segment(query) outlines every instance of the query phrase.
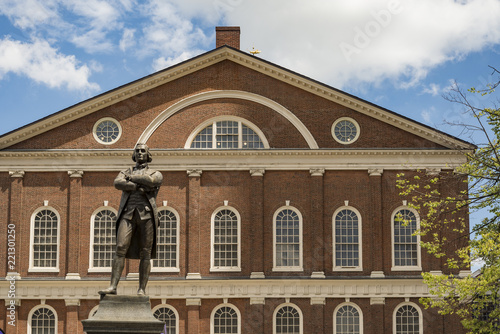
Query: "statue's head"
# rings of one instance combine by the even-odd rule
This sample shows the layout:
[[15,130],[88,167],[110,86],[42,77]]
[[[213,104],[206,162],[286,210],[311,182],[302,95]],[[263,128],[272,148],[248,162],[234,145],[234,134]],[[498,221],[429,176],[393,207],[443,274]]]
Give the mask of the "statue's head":
[[146,144],[140,143],[138,143],[135,147],[134,152],[132,156],[132,160],[135,162],[142,163],[151,162],[152,160],[152,156],[150,152],[149,148]]

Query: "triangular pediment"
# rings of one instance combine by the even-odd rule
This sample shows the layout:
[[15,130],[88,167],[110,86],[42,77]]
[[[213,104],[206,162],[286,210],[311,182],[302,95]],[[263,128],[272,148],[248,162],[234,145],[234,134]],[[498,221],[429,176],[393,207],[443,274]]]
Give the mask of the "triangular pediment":
[[450,149],[474,149],[473,145],[386,109],[294,72],[241,51],[227,46],[223,46],[186,61],[114,89],[55,113],[35,122],[8,133],[0,136],[0,151],[28,139],[78,119],[125,100],[223,61],[230,61],[295,87],[363,114]]

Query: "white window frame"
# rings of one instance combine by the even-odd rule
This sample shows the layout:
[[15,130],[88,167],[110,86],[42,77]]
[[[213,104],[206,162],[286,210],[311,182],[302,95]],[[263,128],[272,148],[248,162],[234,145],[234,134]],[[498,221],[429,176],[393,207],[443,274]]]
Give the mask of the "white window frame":
[[[60,258],[60,245],[61,223],[61,218],[59,212],[54,208],[50,206],[42,206],[35,210],[31,216],[30,231],[30,247],[29,268],[28,272],[52,272],[57,273],[59,272]],[[34,232],[35,218],[38,213],[43,210],[49,210],[55,213],[57,217],[57,242],[56,267],[34,267]]]
[[[273,216],[273,265],[272,272],[282,272],[303,271],[303,218],[301,213],[296,207],[290,206],[283,206],[276,210]],[[277,255],[276,244],[276,219],[279,213],[284,210],[292,210],[298,215],[299,219],[299,266],[277,266],[276,260]]]
[[[344,145],[348,145],[352,144],[357,141],[360,135],[360,127],[356,120],[352,118],[348,117],[342,117],[338,119],[332,124],[331,131],[331,133],[335,141],[339,143]],[[342,121],[348,121],[352,123],[356,128],[356,135],[351,141],[347,142],[341,141],[335,134],[335,128],[337,124]]]
[[[99,143],[105,145],[110,145],[114,144],[120,140],[123,131],[120,122],[119,122],[115,119],[111,117],[105,117],[100,119],[94,124],[92,133],[95,140]],[[110,121],[116,124],[118,128],[119,132],[117,138],[114,140],[110,142],[105,142],[100,139],[97,134],[97,126],[104,121]]]
[[[238,148],[233,149],[242,149],[242,124],[243,124],[255,132],[259,137],[262,142],[264,149],[270,149],[269,143],[263,132],[254,124],[248,120],[240,117],[228,115],[226,116],[218,116],[210,119],[202,123],[192,132],[188,138],[184,147],[186,149],[192,149],[191,147],[192,143],[200,132],[208,126],[212,125],[212,143],[216,143],[216,123],[222,121],[229,121],[238,122],[239,132]],[[197,148],[202,150],[211,149],[218,149],[215,147],[210,148]]]
[[[94,230],[95,216],[100,212],[104,210],[108,210],[113,212],[117,217],[118,219],[118,211],[113,208],[109,206],[101,206],[93,212],[91,217],[90,224],[90,231],[89,254],[89,267],[88,272],[111,272],[112,267],[94,267],[93,263],[94,259],[94,254],[93,250],[94,242]],[[116,227],[116,222],[115,224],[115,229]],[[113,246],[116,248],[116,245]]]
[[339,304],[335,309],[333,315],[333,334],[337,334],[336,326],[337,324],[337,313],[340,309],[341,308],[345,306],[349,306],[353,307],[358,311],[359,317],[360,330],[359,334],[363,334],[364,325],[363,318],[363,314],[361,309],[357,304],[350,302],[346,302]]
[[[238,211],[234,207],[230,206],[221,206],[216,209],[212,214],[211,219],[211,249],[210,268],[210,272],[241,272],[241,217]],[[236,215],[237,219],[238,236],[237,237],[237,267],[217,267],[214,265],[215,261],[215,249],[214,245],[215,239],[215,217],[217,213],[223,210],[230,210]]]
[[[363,253],[362,244],[363,246],[362,237],[362,217],[359,211],[355,208],[351,206],[342,206],[335,211],[332,218],[333,252],[333,271],[363,271],[362,257],[363,259]],[[352,211],[357,215],[358,219],[358,262],[359,266],[348,266],[350,267],[342,266],[337,266],[336,263],[336,217],[338,213],[343,210],[348,210]]]
[[215,314],[220,308],[225,307],[229,307],[233,309],[236,312],[238,320],[237,327],[238,325],[237,334],[241,333],[241,314],[238,308],[234,305],[230,303],[224,303],[216,306],[212,311],[210,318],[210,334],[214,334],[215,332],[214,328],[215,322],[214,323],[215,315]]
[[176,273],[180,272],[179,256],[180,242],[180,217],[178,212],[173,208],[169,206],[162,206],[157,209],[158,212],[164,210],[172,212],[176,218],[177,223],[176,232],[176,267],[156,267],[153,265],[153,261],[152,260],[151,272],[167,272]]
[[55,320],[55,324],[54,331],[57,334],[58,332],[58,315],[56,311],[52,306],[45,304],[41,304],[36,306],[31,309],[28,315],[27,322],[27,333],[30,334],[32,333],[32,318],[35,311],[42,308],[46,308],[53,312]]
[[303,314],[300,308],[296,305],[292,303],[286,302],[288,303],[283,303],[277,306],[274,311],[273,314],[273,334],[277,334],[276,331],[276,316],[279,310],[284,307],[288,306],[292,307],[297,310],[297,312],[299,315],[299,320],[300,324],[299,329],[299,334],[303,334],[303,330],[304,322]]
[[393,312],[392,323],[393,321],[393,334],[396,334],[396,318],[398,310],[402,307],[408,305],[413,307],[417,310],[419,317],[419,334],[423,334],[423,319],[422,312],[419,306],[416,304],[412,302],[402,302],[396,306]]
[[169,304],[161,304],[156,306],[152,309],[152,313],[154,316],[154,314],[158,309],[163,308],[168,308],[174,312],[176,320],[175,318],[176,333],[174,334],[179,334],[179,314],[175,307]]
[[415,236],[417,237],[416,245],[417,243],[417,265],[413,266],[395,266],[395,238],[394,221],[397,213],[402,210],[408,210],[414,213],[416,218],[416,229],[418,230],[420,227],[420,217],[417,211],[407,206],[400,206],[393,211],[391,215],[391,252],[392,266],[391,271],[422,271],[421,262],[421,256],[420,235]]

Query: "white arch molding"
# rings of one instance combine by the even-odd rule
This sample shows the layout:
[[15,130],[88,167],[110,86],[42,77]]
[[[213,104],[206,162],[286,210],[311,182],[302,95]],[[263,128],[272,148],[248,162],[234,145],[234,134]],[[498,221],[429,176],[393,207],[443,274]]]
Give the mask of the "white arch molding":
[[251,101],[265,106],[277,112],[291,122],[303,137],[306,141],[310,149],[319,149],[318,145],[310,132],[306,127],[292,112],[276,102],[260,95],[243,91],[229,90],[217,90],[215,91],[205,92],[190,96],[174,104],[163,111],[149,124],[139,138],[137,143],[146,143],[160,125],[177,112],[189,106],[204,101],[225,98],[239,99]]

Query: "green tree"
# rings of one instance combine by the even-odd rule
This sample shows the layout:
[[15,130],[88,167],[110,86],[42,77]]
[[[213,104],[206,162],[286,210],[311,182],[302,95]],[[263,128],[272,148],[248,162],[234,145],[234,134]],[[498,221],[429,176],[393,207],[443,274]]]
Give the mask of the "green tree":
[[[493,67],[494,83],[480,89],[471,88],[466,91],[462,90],[457,83],[453,85],[449,94],[444,97],[449,101],[460,104],[468,115],[473,116],[474,124],[456,124],[473,133],[476,149],[465,152],[468,161],[451,172],[444,172],[434,175],[422,171],[400,174],[396,183],[409,206],[420,212],[421,221],[420,228],[416,233],[421,236],[422,247],[435,256],[442,259],[445,269],[443,274],[423,273],[423,278],[433,297],[420,299],[426,307],[437,307],[442,314],[457,314],[462,320],[462,324],[471,333],[500,333],[500,165],[500,108],[496,107],[485,108],[473,103],[475,97],[487,96],[492,97],[500,83],[500,72]],[[469,230],[467,215],[478,210],[487,213],[482,221]],[[483,267],[474,275],[460,278],[459,270],[469,268],[474,261],[481,261]]]

